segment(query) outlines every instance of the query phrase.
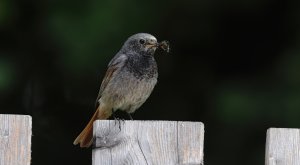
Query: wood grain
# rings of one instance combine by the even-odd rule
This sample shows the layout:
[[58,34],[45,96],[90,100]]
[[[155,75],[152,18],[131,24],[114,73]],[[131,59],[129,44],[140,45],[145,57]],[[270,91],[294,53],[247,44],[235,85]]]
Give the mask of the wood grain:
[[30,116],[22,115],[0,115],[0,165],[30,165],[31,155],[31,138],[32,120]]
[[203,151],[204,129],[204,125],[200,122],[188,122],[166,121],[119,121],[99,120],[94,122],[94,137],[95,137],[93,153],[93,165],[124,165],[128,164],[133,165],[190,165],[203,164]]
[[269,128],[267,132],[266,149],[266,153],[265,164],[268,165],[300,165],[300,131],[299,129],[279,128]]

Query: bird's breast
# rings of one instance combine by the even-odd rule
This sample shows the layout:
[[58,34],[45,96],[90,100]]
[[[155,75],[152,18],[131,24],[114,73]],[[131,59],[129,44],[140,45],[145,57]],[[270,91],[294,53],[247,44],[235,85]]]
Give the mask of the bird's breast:
[[113,77],[103,92],[102,96],[102,100],[111,104],[115,110],[118,109],[124,110],[130,113],[134,111],[142,105],[150,95],[153,89],[157,82],[158,73],[157,72],[157,66],[155,61],[153,57],[151,58],[145,57],[147,58],[138,58],[130,59],[126,62],[125,66],[118,71]]
[[150,95],[154,88],[157,82],[157,78],[155,77],[150,78],[146,77],[142,78],[141,77],[137,78],[135,75],[128,71],[121,74],[119,74],[118,80],[110,84],[109,88],[106,89],[102,99],[104,99],[108,101],[113,105],[113,109],[117,110],[118,109],[128,111],[126,112],[131,113],[141,106],[146,100]]
[[125,66],[125,70],[126,70],[138,79],[146,79],[157,78],[158,73],[157,72],[157,65],[155,60],[153,56],[140,56],[142,57],[130,58],[129,58],[126,65]]

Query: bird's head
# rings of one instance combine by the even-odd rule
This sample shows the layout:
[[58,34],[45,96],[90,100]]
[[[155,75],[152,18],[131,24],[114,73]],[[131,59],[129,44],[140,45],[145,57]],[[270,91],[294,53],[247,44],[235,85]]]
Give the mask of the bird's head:
[[159,45],[156,38],[153,35],[145,33],[140,33],[133,35],[127,39],[127,40],[123,46],[123,48],[122,49],[128,52],[129,51],[135,52],[141,54],[146,54],[153,55],[158,47]]

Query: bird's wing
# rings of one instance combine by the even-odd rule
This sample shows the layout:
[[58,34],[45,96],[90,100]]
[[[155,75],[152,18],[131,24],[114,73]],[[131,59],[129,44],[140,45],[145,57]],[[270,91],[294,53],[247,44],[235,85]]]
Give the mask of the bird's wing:
[[97,108],[99,106],[99,102],[98,101],[101,97],[103,92],[107,85],[111,80],[111,79],[116,72],[117,72],[123,67],[127,60],[127,56],[123,54],[122,54],[118,56],[117,56],[112,59],[108,65],[108,68],[104,77],[101,84],[97,99],[96,100],[95,108]]

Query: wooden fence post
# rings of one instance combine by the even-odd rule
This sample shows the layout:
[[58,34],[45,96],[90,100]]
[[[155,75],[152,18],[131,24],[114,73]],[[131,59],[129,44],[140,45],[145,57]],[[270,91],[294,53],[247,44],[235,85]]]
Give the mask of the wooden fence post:
[[122,165],[126,164],[135,165],[203,165],[203,153],[204,131],[204,125],[200,122],[163,121],[124,121],[102,120],[94,121],[94,137],[95,139],[94,144],[92,165]]
[[26,115],[0,115],[0,165],[30,165],[31,155],[31,132],[32,124],[31,117]]
[[268,165],[300,165],[300,131],[299,129],[279,128],[271,128],[267,130],[266,151],[265,164]]

